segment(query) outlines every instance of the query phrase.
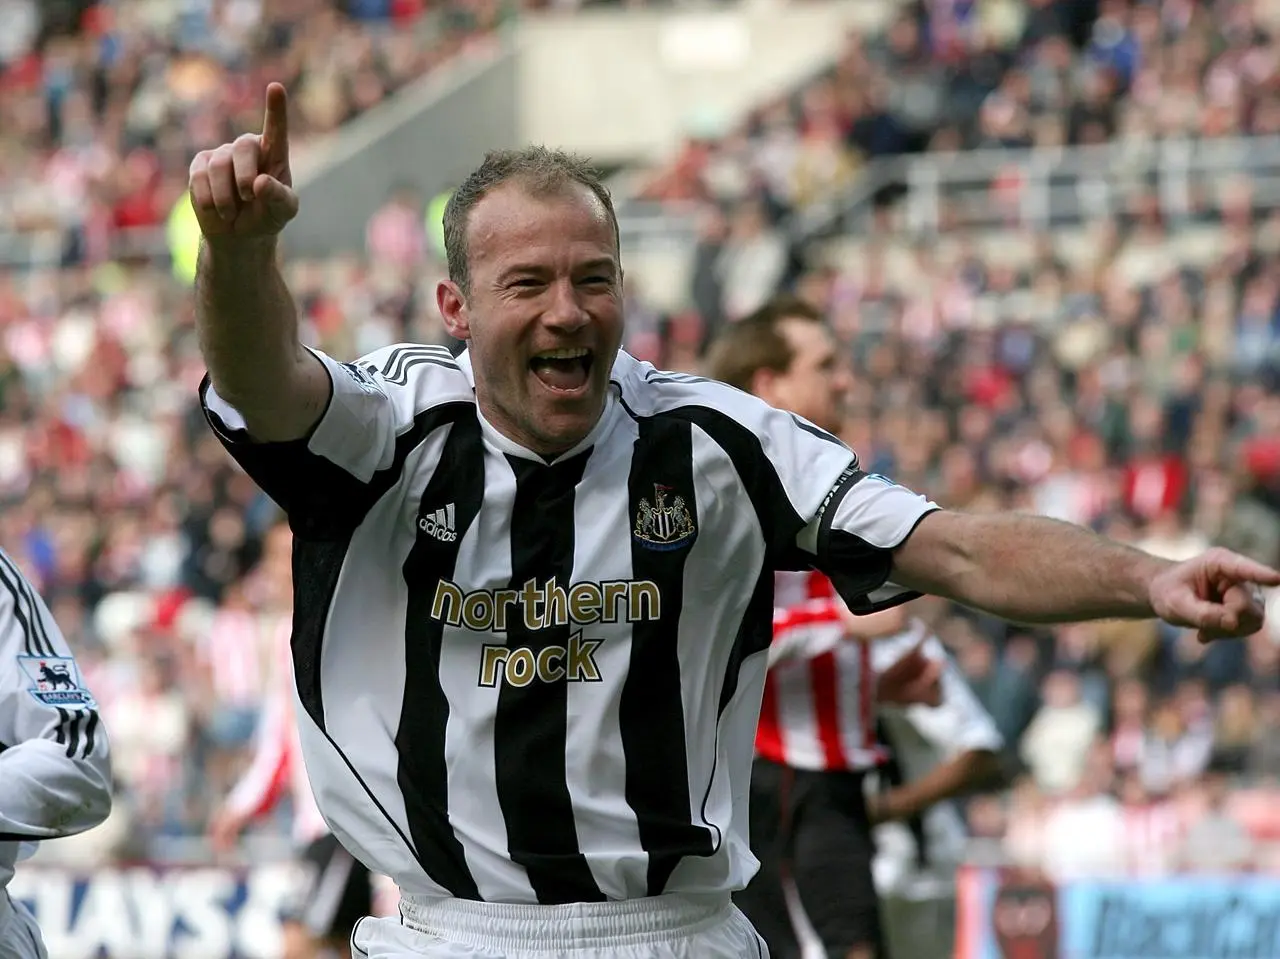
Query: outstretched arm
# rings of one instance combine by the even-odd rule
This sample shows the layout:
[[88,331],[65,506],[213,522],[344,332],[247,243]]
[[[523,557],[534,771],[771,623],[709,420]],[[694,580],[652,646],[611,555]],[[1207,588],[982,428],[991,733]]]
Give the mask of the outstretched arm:
[[1172,623],[1201,630],[1202,639],[1250,635],[1262,626],[1262,607],[1256,586],[1280,586],[1280,573],[1225,550],[1215,549],[1184,563],[1174,563],[1108,539],[1077,526],[1041,517],[1016,514],[989,515],[937,512],[926,517],[894,552],[892,580],[915,590],[939,595],[1010,620],[1033,623],[1071,622],[1112,618],[1161,618]]
[[331,381],[320,360],[300,344],[296,307],[278,266],[277,236],[298,211],[298,200],[290,185],[286,93],[280,84],[269,85],[263,133],[242,135],[233,142],[196,155],[190,170],[190,196],[203,236],[196,281],[196,317],[200,345],[215,392],[242,415],[249,435],[260,441],[287,441],[305,437],[322,417],[330,395]]

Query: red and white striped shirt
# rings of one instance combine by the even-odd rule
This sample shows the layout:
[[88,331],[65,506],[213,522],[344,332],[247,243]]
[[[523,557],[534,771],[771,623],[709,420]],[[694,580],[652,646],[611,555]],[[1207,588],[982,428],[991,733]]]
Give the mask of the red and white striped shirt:
[[270,694],[264,677],[273,675],[273,661],[282,636],[286,647],[292,627],[288,615],[263,613],[248,609],[220,608],[199,640],[198,653],[209,675],[214,694],[220,704],[228,706],[254,706]]
[[271,691],[259,720],[254,758],[228,797],[227,803],[230,810],[249,818],[256,818],[269,812],[283,797],[288,788],[293,804],[293,836],[298,845],[307,845],[330,831],[316,805],[302,757],[300,740],[295,719],[294,684],[288,630],[279,646],[279,666],[273,671]]
[[1186,828],[1174,804],[1164,801],[1154,801],[1140,804],[1127,804],[1121,807],[1123,834],[1122,840],[1125,874],[1130,875],[1160,876],[1168,874],[1172,867]]
[[788,574],[778,585],[779,598],[794,599],[798,586],[807,595],[803,602],[775,610],[773,641],[756,739],[757,756],[795,768],[828,771],[869,769],[883,762],[886,754],[875,739],[875,683],[868,643],[845,641],[840,602],[825,575],[805,573],[805,583]]

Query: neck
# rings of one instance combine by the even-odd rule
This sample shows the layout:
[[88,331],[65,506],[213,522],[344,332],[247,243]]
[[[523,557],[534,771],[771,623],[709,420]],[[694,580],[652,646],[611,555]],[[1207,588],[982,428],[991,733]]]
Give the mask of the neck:
[[476,392],[478,408],[483,421],[504,439],[520,449],[537,455],[548,463],[553,462],[582,442],[600,422],[607,406],[607,399],[601,403],[599,411],[591,420],[589,427],[576,433],[554,436],[540,435],[522,427],[516,417],[508,414],[501,405],[493,402],[477,388]]

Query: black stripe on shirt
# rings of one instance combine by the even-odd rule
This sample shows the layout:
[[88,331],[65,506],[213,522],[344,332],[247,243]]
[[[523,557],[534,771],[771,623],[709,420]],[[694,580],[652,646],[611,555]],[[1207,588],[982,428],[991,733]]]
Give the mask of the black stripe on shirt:
[[97,711],[91,711],[88,716],[87,723],[85,729],[85,744],[83,756],[86,758],[92,754],[94,750],[96,741],[96,733],[99,722],[99,717]]
[[769,460],[759,438],[750,429],[727,414],[709,407],[689,405],[662,412],[662,418],[686,420],[704,431],[730,458],[753,507],[765,540],[770,569],[790,568],[798,551],[795,541],[805,522],[796,511],[775,468]]
[[69,758],[74,758],[80,746],[80,724],[83,718],[83,714],[78,712],[70,715],[68,724],[68,741],[65,755]]
[[694,534],[674,549],[662,549],[634,531],[630,541],[633,580],[657,583],[662,602],[659,618],[633,623],[629,670],[620,696],[619,722],[626,763],[625,797],[636,816],[640,842],[649,856],[647,896],[659,896],[682,857],[712,855],[716,839],[708,829],[692,822],[690,787],[685,775],[660,775],[655,771],[687,768],[686,735],[677,640],[683,607],[684,569],[699,526],[693,474],[692,426],[687,420],[658,417],[639,419],[628,484],[629,516],[637,516],[640,501],[656,506],[656,488],[661,488],[668,509],[680,498],[693,523]]
[[55,730],[55,739],[58,745],[66,745],[68,737],[66,731],[67,727],[70,723],[71,715],[69,711],[63,707],[55,707],[59,717],[59,722]]
[[440,356],[420,355],[411,358],[404,362],[399,373],[393,377],[386,377],[386,382],[396,385],[403,386],[407,384],[409,371],[416,366],[427,364],[454,371],[459,372],[460,368],[456,362]]
[[[28,656],[64,659],[70,658],[59,653],[50,637],[48,624],[35,596],[33,588],[7,555],[0,551],[0,577],[14,601],[14,615],[24,633],[25,649]],[[93,708],[67,709],[61,707],[57,709],[60,719],[56,731],[57,743],[66,745],[66,756],[75,759],[80,749],[80,728],[92,724],[95,729],[99,720],[97,712]],[[94,741],[91,736],[86,738],[82,759],[92,755]],[[21,607],[25,600],[26,612]]]
[[[568,683],[535,681],[521,687],[502,682],[494,726],[497,796],[505,819],[511,859],[524,867],[537,900],[544,905],[605,900],[578,845],[575,819],[568,787],[565,754],[568,732]],[[508,456],[517,481],[511,525],[512,571],[510,588],[520,590],[529,579],[543,586],[552,577],[565,590],[572,584],[575,527],[574,496],[590,455],[590,450],[549,465]],[[548,646],[566,647],[573,631],[569,624],[530,630],[521,616],[508,624],[507,646],[528,648],[535,657]]]
[[[727,660],[718,705],[718,718],[722,717],[737,690],[743,664],[748,657],[766,650],[772,641],[772,620],[774,596],[774,577],[772,569],[766,567],[762,569],[743,615]],[[714,852],[718,852],[723,838],[718,828],[707,819],[707,807],[718,769],[714,763],[702,798],[701,809],[702,820],[715,832]]]
[[[723,413],[707,407],[686,406],[662,415],[684,418],[703,430],[729,457],[751,504],[766,543],[766,555],[737,631],[727,660],[718,707],[721,717],[737,691],[743,665],[747,658],[767,650],[772,640],[772,620],[774,593],[774,569],[804,566],[795,541],[805,522],[791,504],[776,470],[768,459],[758,437],[739,422]],[[713,767],[702,801],[703,821],[716,773]],[[715,847],[717,851],[722,839],[717,829]]]
[[395,740],[399,756],[397,780],[404,798],[409,830],[427,873],[454,897],[477,900],[481,897],[449,818],[448,773],[444,749],[450,707],[438,675],[445,622],[430,615],[438,583],[453,580],[461,541],[480,511],[485,483],[483,440],[477,416],[459,418],[450,429],[439,460],[421,496],[419,515],[428,515],[449,504],[454,504],[454,539],[444,542],[420,530],[402,570],[408,589],[405,641],[406,681],[399,728]]
[[386,358],[381,371],[387,380],[393,382],[404,382],[404,372],[407,368],[407,361],[415,357],[431,357],[442,361],[454,369],[460,369],[446,347],[427,344],[413,344],[394,348]]
[[[296,537],[292,563],[294,590],[294,607],[291,643],[297,687],[302,706],[321,730],[325,730],[324,709],[319,666],[322,643],[331,604],[354,531],[368,508],[359,509],[357,519],[350,513],[344,517],[306,514],[289,518]],[[246,433],[232,452],[243,465],[247,459],[266,469],[268,482],[293,490],[330,484],[330,496],[342,491],[373,504],[400,480],[407,457],[438,428],[474,413],[474,403],[458,402],[436,406],[417,415],[411,428],[397,438],[393,461],[387,468],[376,473],[369,484],[363,484],[328,460],[306,452],[307,462],[297,462],[297,443],[269,444],[250,443]],[[292,447],[290,452],[261,453],[271,447]],[[248,472],[270,495],[270,491],[253,469]]]
[[[295,540],[292,559],[294,606],[291,643],[296,683],[300,703],[372,802],[426,872],[427,868],[410,839],[365,782],[352,763],[327,730],[320,670],[322,649],[330,608],[356,525],[335,526],[324,523],[322,516],[294,524]],[[348,476],[373,503],[397,483],[409,453],[438,428],[475,412],[473,403],[460,402],[441,405],[417,414],[412,428],[398,438],[392,465],[377,474],[367,488]],[[294,486],[304,488],[313,478],[306,470],[296,470],[277,478]],[[271,464],[287,468],[287,462]],[[258,447],[278,444],[252,444]],[[243,452],[238,445],[234,453]]]
[[14,609],[13,614],[23,634],[25,655],[34,657],[55,655],[53,648],[47,637],[42,619],[31,598],[26,580],[6,553],[0,552],[0,580],[12,599]]

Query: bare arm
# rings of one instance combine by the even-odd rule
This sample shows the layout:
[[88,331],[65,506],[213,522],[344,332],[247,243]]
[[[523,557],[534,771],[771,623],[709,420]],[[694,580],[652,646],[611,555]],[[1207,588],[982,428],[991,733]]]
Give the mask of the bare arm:
[[300,344],[296,306],[277,265],[275,237],[249,239],[237,237],[232,243],[224,239],[206,240],[202,245],[196,281],[196,317],[200,346],[216,393],[240,412],[252,437],[264,441],[286,441],[304,437],[323,416],[332,386],[322,363]]
[[201,347],[216,395],[236,409],[254,440],[285,441],[303,437],[321,420],[332,386],[323,365],[300,343],[296,308],[278,267],[277,236],[298,211],[298,200],[290,185],[286,94],[281,84],[268,86],[266,112],[262,135],[244,134],[233,142],[196,155],[190,170],[190,196],[203,237],[196,282],[197,328]]
[[939,595],[1010,620],[1027,623],[1067,622],[1111,618],[1148,618],[1157,614],[1152,604],[1152,581],[1175,564],[1097,535],[1081,527],[1041,517],[1016,514],[974,515],[942,511],[928,515],[894,554],[894,580],[919,591]]

